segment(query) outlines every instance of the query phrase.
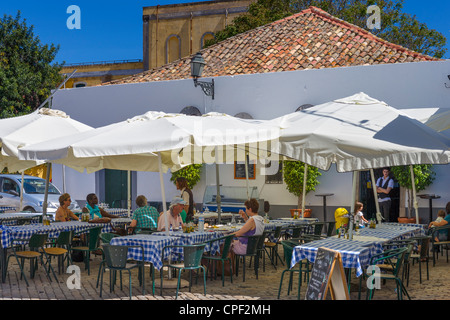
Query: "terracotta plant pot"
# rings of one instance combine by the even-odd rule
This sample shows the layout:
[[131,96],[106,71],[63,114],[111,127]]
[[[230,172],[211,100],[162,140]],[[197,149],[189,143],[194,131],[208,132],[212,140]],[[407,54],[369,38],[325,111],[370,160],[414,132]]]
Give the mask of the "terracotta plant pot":
[[[398,221],[399,223],[403,223],[407,224],[408,223],[412,223],[412,224],[416,223],[416,218],[400,217],[398,217]],[[419,218],[419,222],[420,224],[420,220]]]
[[[295,212],[298,212],[298,217],[302,217],[301,216],[302,209],[290,209],[291,216],[293,219]],[[312,209],[305,209],[304,218],[310,218],[311,216]]]

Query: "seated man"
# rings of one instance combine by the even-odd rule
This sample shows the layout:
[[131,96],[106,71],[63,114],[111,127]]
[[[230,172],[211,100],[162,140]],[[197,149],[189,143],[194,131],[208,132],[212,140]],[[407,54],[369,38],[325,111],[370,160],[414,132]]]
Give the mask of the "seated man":
[[158,220],[158,231],[165,231],[165,219],[167,215],[167,217],[169,229],[171,225],[173,229],[178,228],[179,228],[180,225],[183,226],[182,219],[180,214],[182,210],[183,210],[186,203],[181,197],[174,197],[171,203],[168,211],[164,213],[165,212],[161,213],[161,214]]
[[110,220],[114,218],[118,218],[119,217],[108,213],[103,209],[98,207],[98,197],[93,193],[87,195],[86,201],[87,201],[86,205],[82,210],[82,212],[91,214],[90,215],[89,222],[96,223],[101,223],[110,222]]
[[146,196],[141,195],[136,198],[136,203],[138,207],[133,213],[132,220],[129,227],[135,231],[139,231],[141,227],[142,228],[152,228],[156,229],[159,215],[158,211],[153,206],[148,206]]

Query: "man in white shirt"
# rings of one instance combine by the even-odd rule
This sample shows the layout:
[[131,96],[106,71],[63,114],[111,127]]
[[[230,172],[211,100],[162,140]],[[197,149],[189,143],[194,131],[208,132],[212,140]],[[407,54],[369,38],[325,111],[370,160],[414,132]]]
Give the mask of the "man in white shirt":
[[393,179],[389,177],[390,172],[390,168],[383,168],[383,176],[378,179],[376,183],[378,196],[378,200],[380,212],[385,220],[388,221],[389,219],[389,215],[391,204],[391,199],[389,195],[390,191],[394,188],[394,183]]

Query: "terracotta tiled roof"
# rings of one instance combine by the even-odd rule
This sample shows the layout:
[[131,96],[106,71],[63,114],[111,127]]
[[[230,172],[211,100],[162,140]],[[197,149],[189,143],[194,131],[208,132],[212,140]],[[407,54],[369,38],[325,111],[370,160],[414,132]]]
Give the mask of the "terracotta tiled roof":
[[[366,65],[428,61],[439,61],[440,59],[418,53],[398,45],[386,41],[361,28],[337,18],[316,7],[310,7],[302,12],[232,37],[200,51],[206,63],[202,77],[208,77],[285,71]],[[132,83],[182,79],[190,78],[190,61],[192,57],[186,57],[164,66],[106,84]]]

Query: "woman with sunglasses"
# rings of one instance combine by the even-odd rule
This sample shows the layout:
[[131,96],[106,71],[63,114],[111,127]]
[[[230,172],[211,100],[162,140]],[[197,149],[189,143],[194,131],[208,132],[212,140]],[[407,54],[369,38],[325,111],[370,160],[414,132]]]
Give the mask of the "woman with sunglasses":
[[57,210],[55,216],[55,221],[61,222],[75,220],[79,220],[77,216],[68,208],[70,206],[71,202],[71,198],[69,194],[67,193],[63,193],[59,198],[60,206]]

